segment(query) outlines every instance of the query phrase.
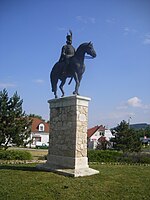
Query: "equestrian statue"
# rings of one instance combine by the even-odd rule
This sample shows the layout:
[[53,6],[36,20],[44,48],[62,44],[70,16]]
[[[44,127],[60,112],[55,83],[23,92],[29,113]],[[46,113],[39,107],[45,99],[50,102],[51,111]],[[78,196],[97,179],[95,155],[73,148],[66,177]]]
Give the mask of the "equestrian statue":
[[70,34],[67,34],[66,39],[67,39],[66,43],[67,44],[62,47],[61,55],[59,60],[53,67],[50,74],[51,85],[52,87],[52,92],[54,92],[55,99],[56,98],[58,98],[57,93],[57,84],[60,79],[61,82],[59,87],[62,93],[62,97],[63,97],[65,93],[64,92],[63,87],[65,83],[67,78],[71,78],[69,82],[69,85],[71,82],[73,78],[75,81],[75,89],[73,93],[75,95],[79,95],[78,90],[79,90],[80,82],[82,78],[82,76],[85,70],[84,59],[85,59],[85,55],[86,53],[92,57],[93,58],[97,57],[96,56],[96,53],[91,42],[81,44],[75,51],[75,49],[72,45],[72,31],[69,31]]

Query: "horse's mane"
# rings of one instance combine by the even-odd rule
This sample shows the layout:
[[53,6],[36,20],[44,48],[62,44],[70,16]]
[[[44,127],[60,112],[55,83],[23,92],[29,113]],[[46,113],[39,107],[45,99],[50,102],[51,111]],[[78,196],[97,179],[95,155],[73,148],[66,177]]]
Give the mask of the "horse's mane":
[[84,43],[83,43],[80,45],[79,46],[77,49],[78,51],[78,49],[88,45],[90,43],[86,42]]
[[76,51],[76,53],[80,51],[78,50],[81,50],[90,43],[86,42],[84,43],[83,43],[80,45],[79,46]]

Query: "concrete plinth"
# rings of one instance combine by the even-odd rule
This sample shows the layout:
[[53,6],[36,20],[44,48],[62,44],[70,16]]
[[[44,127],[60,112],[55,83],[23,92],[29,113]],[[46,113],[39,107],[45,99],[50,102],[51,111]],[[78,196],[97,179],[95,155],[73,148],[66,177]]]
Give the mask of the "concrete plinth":
[[88,164],[87,151],[87,134],[88,112],[88,105],[90,98],[79,96],[71,96],[63,98],[50,100],[48,102],[50,106],[50,126],[49,145],[48,158],[46,163],[37,166],[37,168],[48,171],[53,171],[62,174],[75,177],[82,176],[87,176],[99,173],[99,171],[89,168]]

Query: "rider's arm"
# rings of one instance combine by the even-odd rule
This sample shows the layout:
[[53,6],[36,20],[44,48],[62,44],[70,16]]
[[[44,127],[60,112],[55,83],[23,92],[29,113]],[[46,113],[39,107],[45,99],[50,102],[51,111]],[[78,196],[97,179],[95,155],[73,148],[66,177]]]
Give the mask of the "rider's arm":
[[66,54],[66,46],[63,46],[62,49],[62,53],[61,53],[64,57]]

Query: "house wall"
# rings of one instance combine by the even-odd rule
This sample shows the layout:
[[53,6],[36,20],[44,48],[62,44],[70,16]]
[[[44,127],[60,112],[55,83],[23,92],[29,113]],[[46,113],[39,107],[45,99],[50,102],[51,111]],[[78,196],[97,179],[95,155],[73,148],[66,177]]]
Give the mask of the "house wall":
[[33,141],[30,146],[30,144],[26,145],[29,147],[36,147],[36,142],[39,141],[39,140],[36,139],[39,138],[40,138],[40,141],[41,143],[44,143],[48,145],[49,143],[49,135],[50,134],[46,133],[41,132],[43,133],[38,132],[36,133],[31,133],[30,139],[33,139]]
[[106,130],[105,131],[104,137],[106,137],[106,140],[110,141],[110,139],[115,137],[115,135],[114,137],[109,129],[108,129]]
[[109,141],[110,141],[110,139],[114,137],[109,129],[104,130],[106,131],[101,131],[97,130],[88,140],[88,149],[96,149],[98,143],[98,139],[102,136],[106,137],[106,140]]
[[97,140],[93,139],[95,140],[88,140],[88,149],[96,149],[97,145]]
[[88,143],[88,149],[96,149],[98,141],[99,138],[104,135],[104,131],[100,131],[98,130],[89,138]]
[[41,134],[41,142],[46,144],[49,143],[49,134],[45,133],[47,134],[42,133],[44,134]]

